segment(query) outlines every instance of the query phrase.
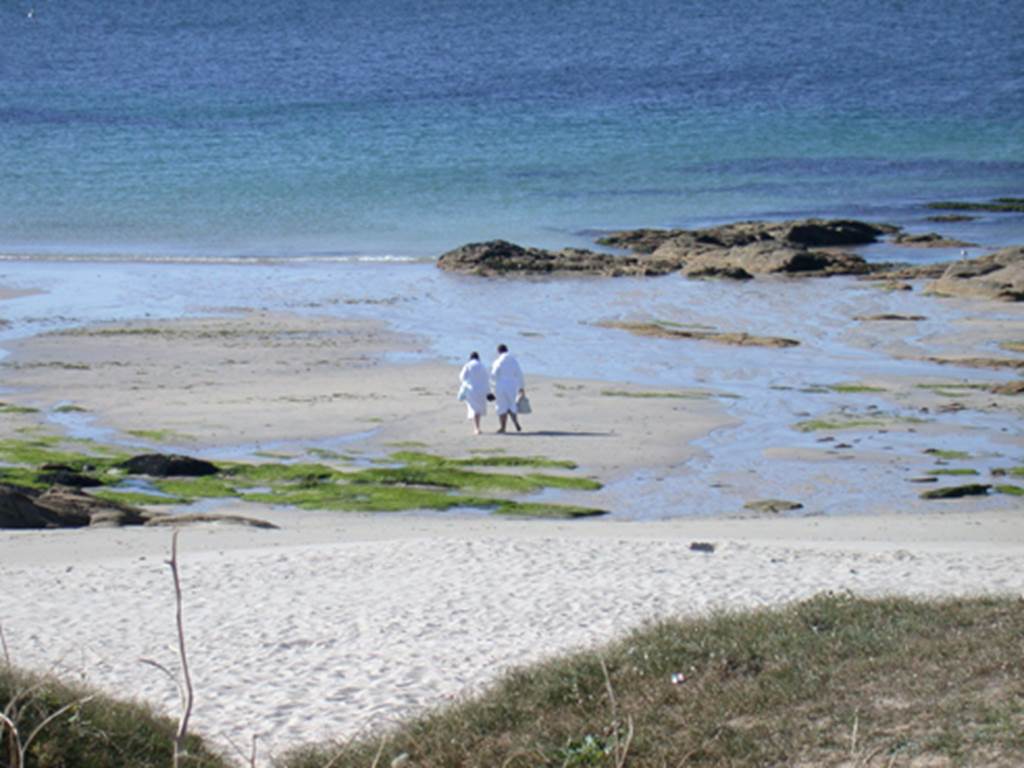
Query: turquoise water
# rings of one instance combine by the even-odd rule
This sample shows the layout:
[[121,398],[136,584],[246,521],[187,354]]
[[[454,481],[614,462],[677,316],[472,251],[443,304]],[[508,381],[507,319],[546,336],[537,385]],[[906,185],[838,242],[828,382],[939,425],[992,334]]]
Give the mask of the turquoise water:
[[[469,240],[501,237],[539,245],[580,244],[593,229],[691,224],[759,216],[839,214],[913,221],[928,200],[1022,194],[1024,163],[1024,4],[997,2],[771,2],[727,0],[720,2],[422,2],[197,2],[123,3],[76,0],[4,0],[0,13],[0,253],[124,258],[258,256],[331,258],[363,255],[428,257]],[[1018,216],[1005,232],[1004,240],[1024,233]]]

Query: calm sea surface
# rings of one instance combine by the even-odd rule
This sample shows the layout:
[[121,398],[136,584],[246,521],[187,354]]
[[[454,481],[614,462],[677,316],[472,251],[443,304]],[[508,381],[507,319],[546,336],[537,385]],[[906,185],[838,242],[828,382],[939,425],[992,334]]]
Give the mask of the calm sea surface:
[[431,256],[469,240],[503,237],[538,245],[579,244],[591,229],[689,224],[759,216],[834,214],[913,220],[929,200],[953,197],[975,199],[1024,193],[1024,2],[773,0],[578,2],[447,0],[285,3],[262,0],[123,2],[108,0],[4,0],[0,6],[0,254],[214,257]]

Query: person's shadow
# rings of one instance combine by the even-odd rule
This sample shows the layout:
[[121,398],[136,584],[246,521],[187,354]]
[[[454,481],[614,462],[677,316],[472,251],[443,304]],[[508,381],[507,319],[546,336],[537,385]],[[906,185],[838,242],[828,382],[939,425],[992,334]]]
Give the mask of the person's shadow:
[[614,436],[614,432],[592,432],[547,430],[529,431],[524,429],[524,431],[516,433],[507,433],[510,434],[517,434],[523,436],[558,437],[609,437]]

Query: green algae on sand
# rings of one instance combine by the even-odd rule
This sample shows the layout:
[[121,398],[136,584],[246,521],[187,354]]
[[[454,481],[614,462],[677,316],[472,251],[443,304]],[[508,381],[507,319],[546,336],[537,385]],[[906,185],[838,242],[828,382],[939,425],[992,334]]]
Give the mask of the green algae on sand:
[[39,473],[44,465],[61,465],[98,481],[104,487],[94,492],[97,496],[124,502],[149,505],[190,504],[201,499],[242,499],[261,503],[315,509],[373,512],[414,510],[485,509],[504,515],[569,518],[605,514],[604,510],[580,506],[512,499],[507,496],[536,493],[544,490],[591,491],[601,489],[601,483],[591,478],[541,472],[537,470],[575,470],[575,462],[532,456],[472,456],[468,458],[451,458],[416,452],[397,452],[381,462],[388,465],[362,469],[342,469],[321,463],[243,462],[219,462],[218,473],[196,477],[177,476],[148,479],[147,484],[154,494],[123,483],[128,475],[119,465],[130,456],[115,449],[87,441],[66,440],[52,435],[25,440],[0,440],[0,462],[9,465],[0,468],[0,481],[31,488],[49,487]]

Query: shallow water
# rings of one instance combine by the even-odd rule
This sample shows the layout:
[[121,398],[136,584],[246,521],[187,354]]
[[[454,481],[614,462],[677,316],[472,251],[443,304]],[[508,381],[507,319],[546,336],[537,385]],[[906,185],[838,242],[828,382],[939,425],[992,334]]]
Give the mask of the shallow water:
[[[1001,381],[1014,379],[1013,373],[935,365],[902,356],[934,354],[934,347],[956,322],[979,314],[977,305],[907,292],[888,293],[854,278],[693,282],[674,275],[662,278],[486,280],[443,273],[429,264],[304,263],[249,265],[142,264],[10,262],[0,272],[0,283],[18,287],[46,287],[46,292],[3,302],[10,326],[0,334],[0,340],[93,322],[172,318],[229,311],[236,307],[381,320],[424,341],[423,351],[395,356],[396,361],[440,358],[452,362],[453,373],[471,348],[486,356],[499,340],[510,344],[529,374],[711,391],[738,423],[697,442],[702,454],[667,475],[640,474],[607,487],[599,497],[620,516],[643,517],[738,512],[752,483],[761,498],[798,498],[807,513],[839,514],[888,508],[921,509],[920,488],[903,480],[932,466],[925,448],[957,448],[977,457],[969,465],[981,469],[1021,462],[1020,416],[969,411],[922,414],[908,404],[881,393],[839,393],[824,387],[888,376],[911,381]],[[613,319],[665,321],[798,339],[798,348],[772,349],[642,338],[597,325]],[[924,423],[886,429],[799,433],[794,423],[836,413],[924,419]],[[814,461],[765,455],[772,449],[833,449],[818,440],[830,434],[869,459],[851,461],[824,454]],[[880,313],[925,314],[926,321],[902,324],[897,331],[859,327],[855,315]],[[65,414],[56,418],[75,435],[103,438],[85,415]],[[232,446],[226,453],[245,456],[272,449],[300,450],[314,446],[296,444]],[[1018,306],[986,310],[986,317],[1021,320]],[[341,447],[359,436],[339,435],[327,448]],[[994,497],[989,505],[1009,504],[1008,497]],[[543,429],[539,416],[528,427]],[[898,357],[887,349],[896,342]]]

